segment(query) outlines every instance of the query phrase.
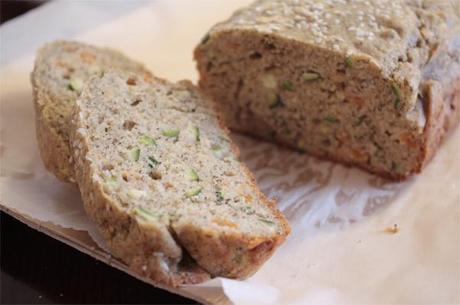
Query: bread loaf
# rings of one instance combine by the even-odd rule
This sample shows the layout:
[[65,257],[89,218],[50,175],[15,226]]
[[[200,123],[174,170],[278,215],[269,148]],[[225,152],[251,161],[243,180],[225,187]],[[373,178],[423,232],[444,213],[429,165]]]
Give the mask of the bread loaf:
[[195,51],[200,77],[200,88],[220,106],[230,128],[292,147],[316,156],[358,166],[371,172],[395,179],[401,179],[420,171],[436,150],[445,134],[458,123],[460,116],[460,2],[445,0],[259,0],[250,6],[237,11],[230,19],[213,27]]

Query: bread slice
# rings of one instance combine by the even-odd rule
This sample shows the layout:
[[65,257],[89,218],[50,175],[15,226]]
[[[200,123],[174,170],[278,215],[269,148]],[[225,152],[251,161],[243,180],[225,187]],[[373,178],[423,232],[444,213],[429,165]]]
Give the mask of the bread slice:
[[[202,97],[190,82],[171,83],[147,77],[141,73],[108,72],[101,76],[92,78],[78,100],[72,123],[71,143],[75,164],[75,176],[81,192],[87,213],[97,224],[113,253],[141,274],[164,284],[175,285],[203,280],[202,275],[244,278],[253,273],[267,259],[286,237],[290,230],[285,219],[271,202],[257,188],[253,177],[238,159],[238,154],[225,129],[221,127],[209,101]],[[195,272],[184,273],[182,267],[188,256],[196,263]]]
[[38,51],[33,72],[31,78],[33,88],[36,117],[36,132],[40,153],[46,168],[61,180],[66,181],[73,181],[73,168],[71,161],[69,147],[69,123],[71,111],[84,83],[92,76],[100,74],[109,68],[127,70],[150,74],[142,65],[111,49],[95,47],[81,43],[69,41],[55,41],[44,46]]
[[195,51],[200,76],[200,88],[218,103],[230,128],[304,151],[316,156],[355,165],[374,173],[396,179],[402,179],[421,170],[437,149],[445,134],[460,122],[460,1],[413,1],[391,0],[356,1],[297,0],[260,0],[234,13],[232,17],[212,28]]

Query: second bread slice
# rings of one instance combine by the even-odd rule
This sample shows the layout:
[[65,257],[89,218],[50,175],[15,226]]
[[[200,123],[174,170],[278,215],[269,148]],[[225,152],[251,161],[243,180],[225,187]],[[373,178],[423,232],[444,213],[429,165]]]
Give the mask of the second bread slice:
[[[117,72],[109,72],[91,80],[83,91],[76,105],[71,128],[71,144],[75,165],[75,178],[80,188],[87,213],[97,223],[111,250],[139,273],[162,283],[173,285],[199,281],[206,278],[203,274],[236,278],[244,278],[255,272],[262,263],[267,260],[290,231],[285,219],[271,202],[258,190],[253,177],[244,165],[238,161],[237,151],[229,139],[227,131],[221,127],[209,102],[201,96],[189,82],[174,84],[136,74]],[[196,268],[190,273],[183,273],[181,268],[189,259]]]
[[74,41],[64,41],[58,40],[43,46],[37,53],[34,69],[31,75],[31,79],[34,95],[34,105],[36,116],[36,134],[41,157],[46,168],[62,181],[69,182],[74,182],[72,161],[69,146],[69,121],[74,104],[87,80],[95,75],[99,75],[106,70],[113,69],[129,71],[150,75],[149,71],[141,64],[112,49],[98,47]]

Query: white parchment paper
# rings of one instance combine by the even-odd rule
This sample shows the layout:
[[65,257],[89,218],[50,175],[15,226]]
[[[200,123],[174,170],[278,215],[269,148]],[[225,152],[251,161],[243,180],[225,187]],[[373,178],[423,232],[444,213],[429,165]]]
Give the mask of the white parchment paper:
[[[173,291],[206,303],[223,304],[460,304],[460,128],[446,140],[432,162],[422,174],[403,183],[390,183],[361,171],[322,161],[266,143],[234,135],[241,148],[243,159],[255,173],[262,189],[269,197],[278,199],[279,206],[291,223],[292,233],[286,242],[254,276],[244,282],[218,278],[197,286],[187,286]],[[37,11],[1,27],[0,114],[1,208],[37,223],[48,223],[80,234],[56,232],[63,239],[78,240],[77,248],[103,260],[97,252],[104,252],[105,247],[95,227],[85,216],[77,188],[58,181],[44,169],[37,150],[29,73],[32,69],[35,48],[45,42],[57,38],[78,39],[86,42],[118,48],[132,57],[144,62],[157,75],[174,80],[186,78],[196,80],[195,64],[192,60],[192,49],[212,24],[229,16],[232,11],[248,2],[244,0],[220,1],[204,0],[188,1],[159,1],[138,1],[120,10],[121,1],[64,1],[49,4]],[[117,260],[103,259],[114,266],[128,272],[125,266]],[[80,237],[85,231],[92,239]],[[81,16],[73,16],[76,9]]]

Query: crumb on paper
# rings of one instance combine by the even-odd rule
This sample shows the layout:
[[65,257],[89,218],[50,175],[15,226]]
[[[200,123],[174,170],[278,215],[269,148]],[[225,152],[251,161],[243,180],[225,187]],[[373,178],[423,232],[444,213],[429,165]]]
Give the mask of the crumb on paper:
[[398,225],[396,224],[395,224],[391,227],[389,227],[385,228],[384,232],[390,234],[394,234],[398,233],[400,229]]

